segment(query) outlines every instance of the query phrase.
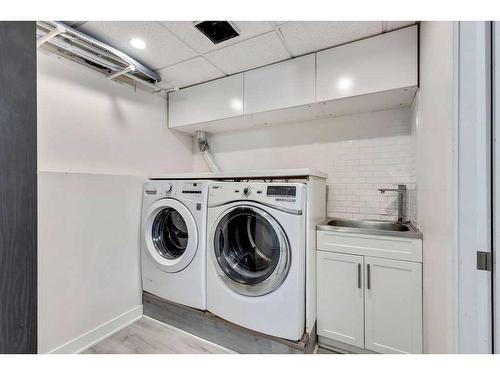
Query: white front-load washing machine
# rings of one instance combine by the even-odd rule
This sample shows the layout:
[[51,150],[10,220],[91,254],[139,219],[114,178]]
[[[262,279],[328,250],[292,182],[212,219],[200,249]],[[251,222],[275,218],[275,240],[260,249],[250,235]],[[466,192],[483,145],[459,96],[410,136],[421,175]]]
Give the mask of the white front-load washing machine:
[[208,181],[184,181],[174,180],[168,181],[159,180],[145,182],[143,192],[141,263],[143,290],[172,302],[204,310],[206,309],[206,226]]
[[207,310],[235,324],[266,334],[291,340],[300,340],[305,330],[305,241],[306,226],[305,221],[306,191],[305,184],[301,183],[229,182],[220,182],[210,184],[208,200],[207,243]]

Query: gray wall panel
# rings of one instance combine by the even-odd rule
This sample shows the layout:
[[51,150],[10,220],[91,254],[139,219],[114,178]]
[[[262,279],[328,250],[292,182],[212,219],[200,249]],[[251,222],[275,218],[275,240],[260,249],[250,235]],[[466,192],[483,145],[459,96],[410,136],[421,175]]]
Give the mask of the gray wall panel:
[[35,353],[37,346],[37,232],[37,185],[36,170],[37,166],[36,143],[36,70],[35,22],[0,22],[0,353]]

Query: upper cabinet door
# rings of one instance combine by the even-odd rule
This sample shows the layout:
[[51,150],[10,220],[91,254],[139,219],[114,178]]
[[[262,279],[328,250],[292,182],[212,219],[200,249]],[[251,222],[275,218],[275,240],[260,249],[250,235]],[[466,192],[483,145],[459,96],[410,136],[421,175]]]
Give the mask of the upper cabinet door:
[[309,104],[315,102],[315,54],[308,55],[254,70],[244,73],[244,97],[245,101],[244,106],[244,114],[249,114]]
[[317,53],[316,98],[319,102],[407,87],[418,86],[418,26],[413,26],[337,47]]
[[177,91],[169,94],[169,128],[179,127],[184,125],[210,121],[239,116],[243,116],[243,74],[239,74],[227,77]]
[[365,257],[366,284],[365,293],[365,348],[381,353],[411,353],[415,354],[422,353],[422,265],[418,263],[371,257]]

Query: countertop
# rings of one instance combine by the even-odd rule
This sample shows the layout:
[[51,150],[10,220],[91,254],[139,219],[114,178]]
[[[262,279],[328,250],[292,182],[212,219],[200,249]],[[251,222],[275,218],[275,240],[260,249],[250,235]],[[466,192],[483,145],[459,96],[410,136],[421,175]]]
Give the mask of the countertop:
[[150,175],[148,179],[155,180],[167,180],[184,179],[188,180],[205,179],[235,179],[258,178],[302,178],[311,176],[326,179],[328,175],[325,173],[305,168],[300,169],[289,169],[267,170],[230,171],[218,172],[219,173],[207,172],[181,173],[167,173],[163,174],[161,173]]

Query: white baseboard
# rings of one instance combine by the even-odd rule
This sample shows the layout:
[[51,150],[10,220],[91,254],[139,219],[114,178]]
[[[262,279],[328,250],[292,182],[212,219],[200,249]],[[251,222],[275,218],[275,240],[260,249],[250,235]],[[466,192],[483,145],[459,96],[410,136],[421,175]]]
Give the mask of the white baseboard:
[[102,340],[110,336],[126,326],[136,321],[142,317],[143,313],[143,306],[140,305],[111,320],[80,336],[56,348],[49,352],[51,354],[70,354],[79,353],[87,349]]

